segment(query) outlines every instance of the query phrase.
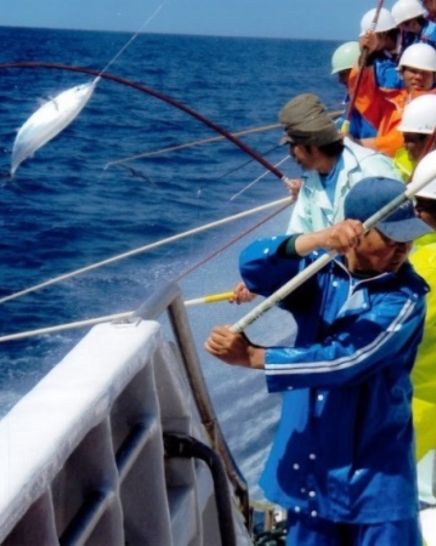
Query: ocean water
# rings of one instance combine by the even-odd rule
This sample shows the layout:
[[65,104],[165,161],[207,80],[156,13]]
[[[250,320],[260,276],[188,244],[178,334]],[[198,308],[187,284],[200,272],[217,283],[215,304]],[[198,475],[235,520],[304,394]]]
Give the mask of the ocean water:
[[[270,174],[232,201],[231,197],[264,172],[264,168],[227,141],[214,142],[108,167],[109,162],[217,135],[213,131],[181,111],[139,91],[102,80],[89,103],[73,124],[20,167],[13,181],[8,176],[15,132],[41,103],[67,88],[91,80],[88,76],[67,71],[42,69],[0,69],[0,163],[1,297],[86,265],[287,195],[280,181]],[[331,110],[340,109],[343,91],[329,73],[331,55],[338,44],[331,42],[163,35],[145,34],[138,37],[110,69],[110,73],[142,83],[180,101],[232,131],[276,123],[279,109],[292,97],[302,92],[316,92]],[[0,305],[0,335],[135,309],[161,283],[173,280],[195,263],[226,243],[256,219],[226,226],[91,272]],[[198,347],[221,420],[237,459],[253,485],[269,444],[277,412],[277,398],[267,396],[261,375],[217,365],[201,348],[208,329],[216,323],[232,322],[247,310],[226,304],[190,309]],[[53,62],[102,69],[131,36],[121,33],[8,28],[0,27],[1,63],[20,60]],[[87,330],[74,330],[37,338],[3,343],[0,352],[0,414],[4,413],[73,347]],[[187,298],[232,288],[238,279],[237,256],[240,248],[250,240],[249,236],[180,282]],[[242,139],[274,164],[286,156],[286,150],[279,146],[280,129],[249,134]],[[258,230],[259,234],[285,230],[289,211]],[[280,169],[290,176],[299,174],[299,169],[288,160]]]

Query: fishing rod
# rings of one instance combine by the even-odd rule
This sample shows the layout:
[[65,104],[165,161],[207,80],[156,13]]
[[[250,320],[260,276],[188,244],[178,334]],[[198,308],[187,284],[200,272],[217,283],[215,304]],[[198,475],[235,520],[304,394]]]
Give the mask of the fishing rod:
[[256,151],[242,141],[236,136],[204,115],[175,99],[152,88],[139,83],[107,72],[85,67],[40,61],[20,61],[16,62],[0,63],[0,69],[29,69],[42,68],[64,70],[73,72],[82,73],[118,83],[125,86],[132,88],[156,98],[184,112],[220,134],[239,148],[245,153],[249,155],[273,174],[279,179],[284,182],[287,178],[283,173]]
[[[216,136],[207,138],[195,140],[168,147],[158,149],[137,154],[116,160],[110,161],[105,165],[105,169],[125,162],[157,156],[163,154],[168,153],[206,144],[219,142],[225,140],[225,136]],[[282,128],[282,123],[275,123],[244,129],[245,130],[232,131],[232,134],[237,137],[261,132],[265,132]],[[343,110],[335,110],[328,112],[329,117],[334,120],[343,114]]]
[[[345,135],[349,135],[351,115],[358,95],[363,75],[363,71],[368,59],[369,53],[369,48],[363,47],[359,61],[359,72],[346,109],[345,119],[341,128],[341,132]],[[370,27],[369,32],[374,32],[376,28],[380,13],[383,6],[384,0],[378,0],[373,20]]]
[[[112,166],[115,166],[127,162],[156,156],[171,152],[178,151],[201,145],[219,142],[225,140],[225,137],[221,135],[192,141],[172,146],[150,151],[137,154],[127,157],[107,162],[104,168],[106,169]],[[244,130],[232,131],[232,134],[237,137],[252,134],[254,133],[267,131],[281,127],[281,124],[275,123],[247,129]]]
[[[272,307],[288,296],[324,267],[339,254],[335,251],[330,251],[321,256],[280,288],[230,327],[233,333],[241,333],[251,324]],[[416,168],[413,181],[408,184],[404,192],[395,198],[365,221],[363,224],[364,232],[368,231],[408,200],[412,199],[415,195],[419,191],[436,178],[436,149],[427,155],[419,164]],[[436,137],[436,129],[434,134]]]

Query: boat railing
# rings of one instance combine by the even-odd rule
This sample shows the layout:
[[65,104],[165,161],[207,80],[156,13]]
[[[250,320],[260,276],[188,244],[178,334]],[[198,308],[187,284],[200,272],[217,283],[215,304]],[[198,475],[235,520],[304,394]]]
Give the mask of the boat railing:
[[[248,498],[247,487],[228,449],[207,391],[179,288],[170,284],[152,295],[129,321],[101,324],[93,328],[66,357],[41,380],[0,422],[0,544],[7,546],[103,545],[204,546],[249,546],[252,542],[246,527],[248,523]],[[170,331],[163,325],[165,313],[169,318]]]
[[137,311],[135,315],[145,320],[158,318],[163,312],[167,311],[176,340],[182,362],[198,409],[204,426],[208,433],[213,447],[220,455],[223,461],[227,475],[233,486],[235,494],[238,500],[248,528],[250,524],[250,512],[248,486],[232,456],[213,407],[204,378],[189,323],[184,303],[179,288],[176,284],[169,284],[154,293]]

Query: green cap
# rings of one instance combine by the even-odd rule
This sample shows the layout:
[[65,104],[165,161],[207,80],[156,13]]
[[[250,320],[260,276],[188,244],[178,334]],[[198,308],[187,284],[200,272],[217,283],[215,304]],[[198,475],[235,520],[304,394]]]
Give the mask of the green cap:
[[279,120],[282,124],[286,133],[281,142],[286,143],[321,146],[342,140],[342,136],[329,116],[325,107],[321,102],[318,96],[310,93],[306,93],[297,96],[286,104],[279,114]]

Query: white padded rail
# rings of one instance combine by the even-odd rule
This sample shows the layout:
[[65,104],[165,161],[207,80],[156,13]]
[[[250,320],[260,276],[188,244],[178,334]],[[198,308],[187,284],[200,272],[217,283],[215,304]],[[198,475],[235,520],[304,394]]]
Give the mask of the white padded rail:
[[[212,481],[205,463],[192,460],[164,460],[162,433],[168,431],[193,435],[203,442],[208,443],[182,369],[171,344],[164,340],[158,322],[144,321],[137,324],[104,324],[97,326],[27,395],[0,422],[0,544],[7,546],[98,545],[105,546],[143,545],[164,546],[217,546],[221,544],[218,528]],[[238,544],[246,546],[251,543],[236,512]]]

